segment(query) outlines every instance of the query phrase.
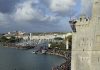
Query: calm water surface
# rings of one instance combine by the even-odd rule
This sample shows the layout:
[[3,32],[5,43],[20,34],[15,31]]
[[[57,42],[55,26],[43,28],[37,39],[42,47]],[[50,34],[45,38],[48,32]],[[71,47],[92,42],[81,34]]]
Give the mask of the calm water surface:
[[33,55],[32,50],[21,50],[13,48],[0,48],[0,70],[51,70],[52,66],[60,65],[61,63],[65,62],[65,59],[61,57],[52,55],[48,55],[38,54],[34,54]]

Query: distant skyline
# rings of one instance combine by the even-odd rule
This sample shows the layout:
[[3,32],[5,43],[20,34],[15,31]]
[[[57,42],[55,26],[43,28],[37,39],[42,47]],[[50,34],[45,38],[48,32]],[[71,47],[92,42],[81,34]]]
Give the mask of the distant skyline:
[[91,10],[92,0],[0,0],[0,33],[2,32],[17,31],[34,32],[66,32],[71,31],[70,25],[69,25],[68,21],[71,16],[73,18],[77,17],[82,14],[85,15],[90,16],[91,14]]

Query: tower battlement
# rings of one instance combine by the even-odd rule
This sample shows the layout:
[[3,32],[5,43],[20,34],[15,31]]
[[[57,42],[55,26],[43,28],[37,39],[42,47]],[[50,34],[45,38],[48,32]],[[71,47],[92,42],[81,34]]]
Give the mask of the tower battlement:
[[100,0],[93,0],[93,4],[92,13],[92,17],[96,17],[100,16]]
[[73,19],[69,21],[71,27],[73,31],[73,32],[77,32],[80,27],[81,29],[80,30],[87,26],[90,22],[90,19],[84,16],[81,16],[78,20],[74,19]]
[[[93,0],[92,15],[91,19],[87,18],[84,16],[80,16],[79,20],[77,20],[77,23],[75,23],[76,32],[73,32],[72,39],[72,55],[71,66],[71,70],[100,70],[100,60],[99,62],[100,58],[100,0]],[[86,1],[88,0],[84,0]]]

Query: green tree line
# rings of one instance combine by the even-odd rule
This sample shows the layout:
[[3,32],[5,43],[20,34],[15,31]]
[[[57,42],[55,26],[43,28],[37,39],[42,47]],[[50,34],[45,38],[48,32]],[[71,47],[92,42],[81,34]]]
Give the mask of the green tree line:
[[13,36],[12,36],[8,39],[7,37],[3,36],[0,37],[0,42],[4,42],[11,43],[19,42],[23,39],[21,38],[17,38]]

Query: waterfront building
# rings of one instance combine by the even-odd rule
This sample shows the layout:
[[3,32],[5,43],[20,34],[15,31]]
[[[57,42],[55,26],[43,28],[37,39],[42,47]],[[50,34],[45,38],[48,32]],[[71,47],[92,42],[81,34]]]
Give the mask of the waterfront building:
[[55,33],[57,34],[53,33],[52,34],[50,33],[45,33],[35,34],[29,33],[31,34],[24,34],[22,38],[24,39],[22,40],[30,40],[36,42],[34,41],[47,42],[62,42],[64,40],[54,40],[54,38],[58,38],[59,37],[64,39],[66,37],[66,33],[62,34],[59,34]]
[[[49,41],[55,42],[54,38],[55,38],[59,37],[64,39],[66,35],[66,33],[58,33],[60,32],[56,33],[55,32],[53,33],[54,32],[50,33],[27,33],[19,31],[15,31],[13,32],[9,32],[4,34],[4,36],[8,38],[8,39],[12,37],[13,36],[17,38],[21,38],[26,41],[30,41],[28,40],[35,41],[46,41],[51,42]],[[63,42],[60,40],[59,40],[59,41]],[[56,39],[56,41],[57,41],[57,40]]]

